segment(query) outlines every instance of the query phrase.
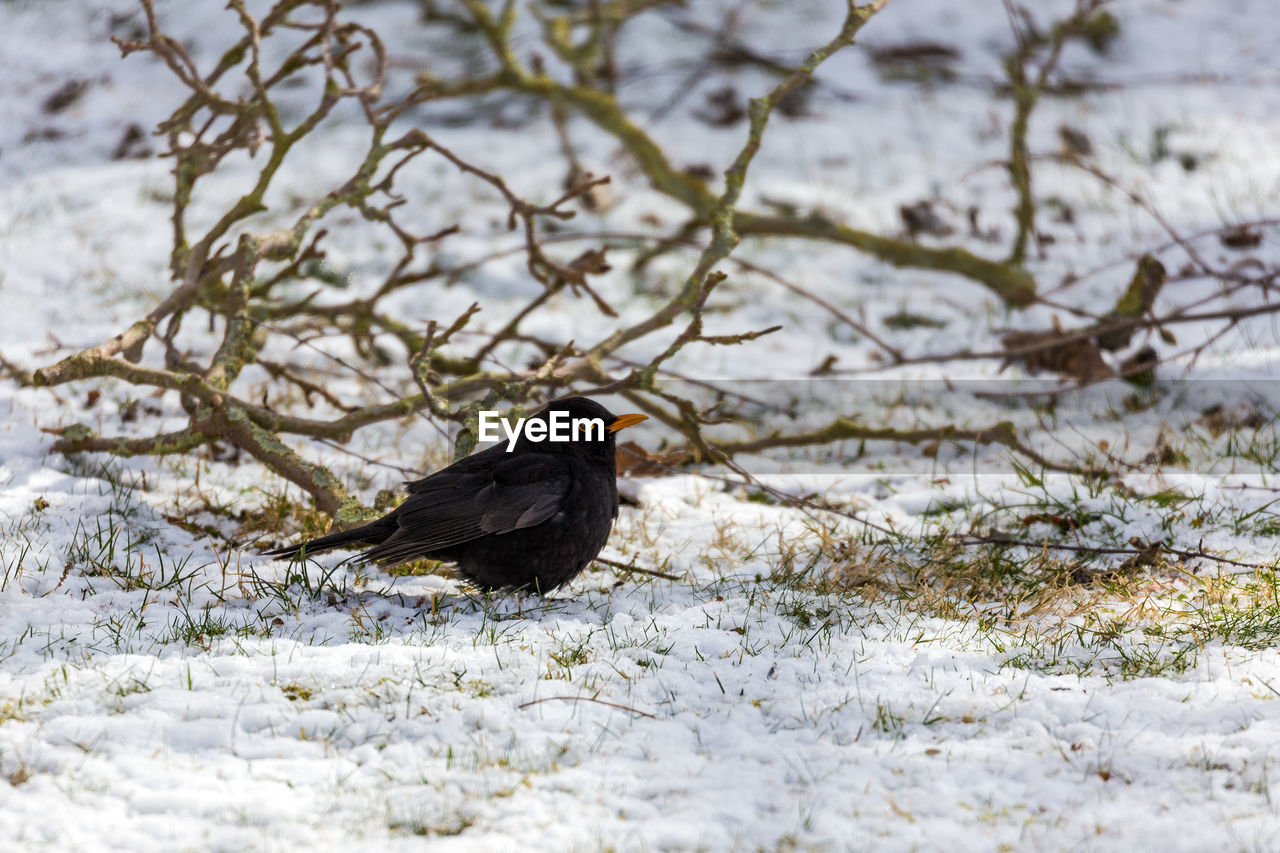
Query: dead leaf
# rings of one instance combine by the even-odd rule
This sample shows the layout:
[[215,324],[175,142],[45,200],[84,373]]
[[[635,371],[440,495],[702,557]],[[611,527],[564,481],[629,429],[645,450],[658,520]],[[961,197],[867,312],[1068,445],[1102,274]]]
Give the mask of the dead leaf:
[[747,112],[740,95],[733,86],[726,86],[707,94],[705,106],[693,112],[695,118],[713,127],[731,127],[746,118]]
[[125,130],[112,155],[114,160],[131,159],[144,159],[151,156],[151,150],[147,142],[147,135],[143,128],[137,123],[131,123]]
[[1141,568],[1152,566],[1156,564],[1163,546],[1160,542],[1147,543],[1135,537],[1130,540],[1131,545],[1140,549],[1138,553],[1134,554],[1117,567],[1115,571],[1117,574],[1134,571]]
[[939,237],[951,235],[955,230],[937,213],[931,200],[923,200],[910,205],[901,205],[899,209],[900,217],[910,237],[914,239],[921,234]]
[[1243,249],[1257,247],[1262,241],[1262,235],[1259,230],[1248,225],[1241,225],[1227,230],[1220,233],[1219,238],[1222,246],[1232,249]]
[[828,354],[822,362],[810,371],[810,376],[820,376],[830,374],[838,361],[838,357],[833,354]]
[[606,259],[607,248],[600,249],[588,249],[584,251],[568,263],[568,268],[586,275],[597,275],[608,272],[611,268]]
[[1058,129],[1058,135],[1065,153],[1069,156],[1086,158],[1092,156],[1094,152],[1092,144],[1087,134],[1079,129],[1063,123]]
[[1017,331],[1008,333],[1001,338],[1004,348],[1012,353],[1006,358],[1005,365],[1015,362],[1022,363],[1029,373],[1049,372],[1071,377],[1082,383],[1110,378],[1116,375],[1103,358],[1097,344],[1089,339],[1073,337],[1071,333],[1055,329],[1042,331]]
[[616,446],[616,469],[618,477],[646,477],[663,476],[672,473],[671,469],[680,465],[687,457],[687,451],[679,450],[664,454],[654,454],[631,440]]
[[1214,439],[1225,433],[1243,429],[1257,430],[1267,425],[1269,419],[1256,408],[1247,404],[1229,407],[1216,404],[1203,410],[1196,422],[1206,427]]
[[1037,523],[1048,523],[1056,526],[1063,532],[1079,529],[1080,524],[1074,517],[1045,513],[1032,513],[1022,518],[1019,523],[1024,526],[1030,526]]
[[76,103],[88,88],[89,81],[78,79],[69,80],[47,97],[42,106],[44,111],[49,114],[55,114],[63,111]]
[[1120,364],[1119,373],[1124,379],[1134,385],[1141,387],[1149,387],[1155,381],[1155,369],[1159,363],[1159,356],[1151,346],[1144,346]]

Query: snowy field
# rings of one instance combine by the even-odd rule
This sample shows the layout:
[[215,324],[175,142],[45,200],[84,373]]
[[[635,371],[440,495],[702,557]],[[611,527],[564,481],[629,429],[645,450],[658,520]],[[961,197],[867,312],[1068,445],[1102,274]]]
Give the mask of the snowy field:
[[[1106,484],[1041,470],[997,447],[837,446],[832,453],[756,460],[765,483],[843,511],[795,510],[713,468],[632,480],[605,557],[672,574],[678,581],[596,566],[550,598],[483,595],[440,575],[397,576],[324,558],[303,577],[257,556],[254,518],[301,494],[253,462],[200,451],[172,459],[49,456],[50,431],[80,421],[108,434],[180,429],[186,418],[177,401],[106,381],[39,390],[0,380],[0,848],[13,849],[248,850],[1280,850],[1280,817],[1269,787],[1280,763],[1280,582],[1272,569],[1280,526],[1274,376],[1280,339],[1272,316],[1176,326],[1176,341],[1152,336],[1167,397],[1128,415],[1091,395],[1064,399],[1056,417],[929,383],[1017,376],[991,359],[887,369],[873,344],[769,277],[730,264],[713,323],[730,332],[782,322],[784,330],[743,347],[683,352],[672,366],[686,376],[801,386],[818,366],[873,426],[1014,423],[1046,459],[1119,458],[1136,464]],[[801,284],[912,356],[998,348],[1004,329],[1045,329],[1077,309],[1105,313],[1149,250],[1174,274],[1157,307],[1196,303],[1223,311],[1267,304],[1267,288],[1221,292],[1213,277],[1180,274],[1193,251],[1215,267],[1255,272],[1280,266],[1280,19],[1272,0],[1116,0],[1119,36],[1104,55],[1073,43],[1062,57],[1067,76],[1092,83],[1073,97],[1045,97],[1031,120],[1031,153],[1057,153],[1064,124],[1089,138],[1092,162],[1126,191],[1047,159],[1034,164],[1044,240],[1027,265],[1053,304],[1009,312],[990,291],[959,277],[891,267],[848,249],[785,240],[746,241],[735,255]],[[183,98],[181,86],[150,56],[121,57],[110,41],[143,21],[131,2],[0,2],[0,350],[6,374],[32,370],[115,335],[168,293],[170,161],[142,155],[163,141],[144,135]],[[896,0],[824,69],[804,116],[774,119],[744,195],[750,206],[789,205],[892,236],[903,230],[899,207],[930,199],[959,245],[992,258],[1008,252],[1015,198],[1004,169],[1012,104],[996,90],[1013,37],[1000,1]],[[618,95],[679,164],[724,168],[743,142],[744,124],[717,127],[698,117],[717,88],[761,93],[774,79],[755,69],[697,68],[707,40],[661,13],[627,33],[619,58],[634,79]],[[430,132],[540,200],[559,196],[565,168],[551,123],[512,104],[503,122],[424,112]],[[439,250],[445,267],[515,247],[500,199],[438,158],[424,160],[402,187],[425,229],[463,225]],[[415,420],[361,431],[347,449],[299,442],[369,500],[449,458],[439,434]],[[693,0],[670,16],[716,28],[737,5],[740,40],[792,62],[831,36],[843,4]],[[575,121],[574,140],[589,165],[612,176],[616,205],[569,223],[582,232],[673,233],[685,211],[655,191],[608,137]],[[515,252],[458,279],[396,296],[405,323],[448,322],[477,299],[490,329],[537,292]],[[361,127],[338,116],[290,164],[265,220],[347,173]],[[656,293],[687,276],[696,255],[670,252],[631,277],[623,244],[598,286],[628,323],[652,312]],[[1165,557],[1135,568],[1118,555],[948,545],[937,534],[996,532],[1078,546],[1126,547],[1132,538],[1238,561]],[[237,33],[236,16],[214,0],[159,3],[162,25],[210,64]],[[356,4],[348,13],[386,35],[399,69],[447,48],[423,36],[416,2]],[[390,248],[353,217],[332,223],[330,259],[358,289],[385,274]],[[952,49],[945,74],[900,80],[869,59],[874,49],[928,41]],[[248,159],[213,177],[191,215],[213,217],[256,172]],[[588,304],[563,293],[529,333],[570,340]],[[899,383],[925,401],[903,407],[852,383],[853,376]],[[1256,222],[1257,246],[1226,246],[1222,229]],[[1070,4],[1027,3],[1043,26]],[[634,439],[655,449],[665,436],[650,423]],[[661,345],[646,340],[626,355],[643,362]]]

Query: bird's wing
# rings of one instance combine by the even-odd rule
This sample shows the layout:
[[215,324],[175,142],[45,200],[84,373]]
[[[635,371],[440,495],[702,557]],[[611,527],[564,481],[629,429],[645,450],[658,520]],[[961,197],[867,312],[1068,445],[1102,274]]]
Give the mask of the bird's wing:
[[405,485],[410,495],[428,492],[445,487],[461,474],[478,474],[491,471],[499,463],[509,457],[504,443],[482,450],[455,462],[447,467],[416,481],[407,481]]
[[396,511],[397,531],[384,542],[366,553],[366,559],[386,564],[403,562],[487,535],[504,533],[542,523],[558,512],[573,480],[571,469],[564,457],[550,454],[523,453],[511,456],[484,470],[458,471],[447,469],[413,484],[412,496]]

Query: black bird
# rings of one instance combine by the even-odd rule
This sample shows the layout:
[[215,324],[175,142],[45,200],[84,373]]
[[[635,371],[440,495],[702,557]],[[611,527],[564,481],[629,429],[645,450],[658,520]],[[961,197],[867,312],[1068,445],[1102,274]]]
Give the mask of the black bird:
[[[530,416],[510,452],[506,441],[461,460],[421,480],[407,483],[409,496],[397,509],[380,519],[363,526],[265,553],[268,557],[299,559],[347,545],[373,545],[358,559],[388,567],[424,558],[456,563],[461,574],[474,584],[488,590],[525,588],[545,594],[573,579],[595,558],[605,544],[618,511],[615,432],[646,419],[644,414],[614,415],[598,403],[579,396],[550,403]],[[542,421],[549,436],[554,415],[568,441],[530,440],[528,427],[532,421]]]

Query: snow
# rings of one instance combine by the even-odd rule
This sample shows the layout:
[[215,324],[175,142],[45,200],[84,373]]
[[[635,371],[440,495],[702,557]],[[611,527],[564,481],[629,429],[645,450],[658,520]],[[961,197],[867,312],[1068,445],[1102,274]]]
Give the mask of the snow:
[[[236,536],[234,515],[255,512],[284,484],[248,460],[69,459],[48,455],[49,429],[81,421],[106,434],[176,430],[186,419],[176,399],[146,397],[137,423],[119,417],[136,392],[115,382],[27,390],[0,382],[0,829],[8,849],[638,849],[1276,849],[1280,822],[1270,794],[1280,717],[1274,574],[1201,561],[1154,571],[1138,598],[1089,589],[1046,610],[1035,601],[891,595],[848,576],[899,577],[921,554],[876,549],[878,534],[849,518],[781,507],[717,469],[632,482],[606,556],[679,576],[676,582],[597,567],[551,598],[480,595],[445,577],[390,575],[328,559],[298,571],[168,523],[176,515]],[[977,395],[1011,385],[990,361],[886,369],[873,347],[818,306],[730,262],[709,334],[785,323],[785,330],[744,347],[688,350],[672,366],[690,378],[720,377],[745,396],[805,399],[800,421],[817,427],[838,411],[877,426],[1014,423],[1031,446],[1057,460],[1091,449],[1139,460],[1171,434],[1187,461],[1125,473],[1120,485],[1016,472],[1004,448],[940,447],[936,455],[881,442],[749,460],[764,482],[913,535],[987,524],[1031,538],[1110,546],[1156,537],[1252,563],[1274,564],[1274,321],[1255,317],[1161,376],[1176,392],[1121,418],[1127,387],[1063,397],[1052,419],[1022,402]],[[111,159],[129,125],[154,126],[182,94],[154,59],[120,56],[106,38],[141,21],[125,0],[0,6],[0,356],[30,370],[116,334],[168,290],[167,161]],[[1280,20],[1265,0],[1124,0],[1113,5],[1123,33],[1107,58],[1073,46],[1063,58],[1071,76],[1115,84],[1038,106],[1029,141],[1034,153],[1054,152],[1062,122],[1089,134],[1099,168],[1146,200],[1212,264],[1277,263],[1280,95],[1274,63]],[[774,118],[743,200],[752,208],[785,201],[884,234],[899,232],[898,206],[931,197],[959,229],[951,241],[992,258],[1007,250],[1014,197],[1002,168],[1010,103],[990,91],[1012,39],[1002,4],[896,0],[859,37],[866,48],[932,39],[960,49],[955,83],[886,83],[858,47],[827,65],[807,119]],[[824,297],[913,355],[997,347],[1002,328],[1044,329],[1065,310],[1041,306],[1012,314],[980,285],[943,274],[893,269],[851,250],[776,240],[744,243],[738,254]],[[1155,248],[1173,273],[1189,259],[1155,218],[1079,170],[1037,163],[1035,193],[1072,207],[1072,222],[1042,210],[1042,229],[1056,238],[1029,267],[1057,303],[1098,312],[1113,302],[1141,253]],[[426,157],[402,174],[415,228],[464,225],[435,258],[451,266],[519,245],[492,190]],[[558,196],[565,169],[549,124],[453,126],[449,105],[422,114],[442,140],[538,200]],[[442,436],[416,421],[361,431],[349,446],[375,465],[320,444],[297,445],[371,498],[379,490],[448,459]],[[517,252],[394,300],[408,323],[448,322],[479,298],[483,328],[497,328],[536,291]],[[619,94],[637,116],[660,109],[686,81],[706,43],[655,17],[622,40],[623,66],[648,70]],[[573,122],[583,159],[613,175],[617,207],[573,220],[584,231],[672,231],[683,219],[596,129]],[[677,164],[726,165],[742,143],[743,126],[713,129],[691,117],[703,95],[731,81],[744,96],[771,84],[762,72],[707,70],[652,130]],[[285,169],[267,221],[346,177],[365,134],[341,115]],[[843,4],[815,1],[802,17],[788,4],[752,3],[743,13],[744,39],[792,59],[829,35]],[[622,261],[597,282],[627,324],[689,273],[690,255],[670,253],[633,278]],[[329,258],[357,290],[377,285],[396,247],[361,222],[335,220]],[[347,10],[392,37],[392,55],[459,63],[460,48],[421,36],[417,3],[376,2]],[[207,64],[237,26],[221,3],[160,3],[161,21]],[[1253,396],[1268,419],[1252,456],[1206,428],[1200,414],[1215,400],[1236,407]],[[1213,278],[1175,275],[1158,303],[1162,309],[1204,298],[1215,308],[1261,305],[1265,292],[1220,293]],[[563,294],[526,331],[566,341],[600,325],[588,303]],[[207,222],[255,172],[244,158],[202,190],[191,219]],[[1242,254],[1219,245],[1215,228],[1265,218],[1262,246]],[[1178,344],[1151,342],[1164,355],[1196,347],[1220,326],[1177,325]],[[41,105],[72,77],[89,83],[80,99],[51,115]],[[885,331],[884,319],[906,310],[946,324]],[[686,12],[715,27],[730,4],[706,2]],[[970,204],[1000,240],[965,237]],[[849,376],[807,379],[829,354]],[[647,448],[669,437],[651,421],[634,432]],[[623,354],[641,361],[666,344],[640,340]],[[1071,3],[1032,3],[1041,26]],[[1078,516],[1068,534],[1035,513]],[[351,357],[349,341],[324,340],[325,353]],[[1212,593],[1226,589],[1242,609],[1220,608]],[[1157,134],[1172,156],[1151,156]],[[580,245],[547,245],[571,258]]]

